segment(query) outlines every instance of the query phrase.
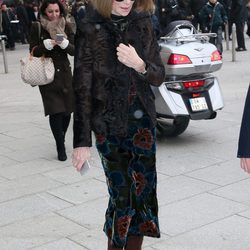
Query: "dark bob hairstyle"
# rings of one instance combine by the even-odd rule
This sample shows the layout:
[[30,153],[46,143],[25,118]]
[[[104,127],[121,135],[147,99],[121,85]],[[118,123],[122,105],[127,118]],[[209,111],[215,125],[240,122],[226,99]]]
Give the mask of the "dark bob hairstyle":
[[59,7],[60,11],[60,15],[64,17],[66,16],[66,12],[64,7],[60,0],[44,0],[42,3],[41,7],[40,8],[40,14],[44,16],[46,16],[45,11],[49,4],[57,4]]

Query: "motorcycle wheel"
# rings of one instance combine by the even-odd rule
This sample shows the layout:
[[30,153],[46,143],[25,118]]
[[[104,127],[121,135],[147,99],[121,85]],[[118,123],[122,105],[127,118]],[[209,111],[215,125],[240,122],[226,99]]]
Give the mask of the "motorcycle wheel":
[[183,117],[177,117],[173,119],[159,118],[157,119],[157,123],[156,127],[159,134],[161,137],[161,135],[167,137],[173,137],[177,136],[181,134],[185,131],[188,126],[190,119],[191,118],[187,117],[181,116]]

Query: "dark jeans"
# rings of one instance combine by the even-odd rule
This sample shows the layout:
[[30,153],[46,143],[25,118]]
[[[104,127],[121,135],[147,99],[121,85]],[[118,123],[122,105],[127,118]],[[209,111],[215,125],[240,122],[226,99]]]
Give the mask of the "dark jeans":
[[222,37],[222,26],[218,26],[220,27],[214,27],[212,28],[212,32],[217,34],[217,37],[211,37],[210,39],[210,43],[213,43],[217,48],[217,49],[221,55],[223,52]]

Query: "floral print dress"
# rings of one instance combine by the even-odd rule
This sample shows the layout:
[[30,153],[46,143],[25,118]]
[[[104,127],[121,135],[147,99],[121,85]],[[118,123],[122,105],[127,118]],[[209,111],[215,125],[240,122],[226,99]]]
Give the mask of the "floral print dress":
[[156,192],[156,186],[157,178],[156,174],[155,155],[156,150],[155,139],[156,136],[155,129],[148,129],[150,123],[150,119],[136,94],[135,88],[132,84],[130,88],[129,101],[129,120],[128,133],[127,137],[108,136],[106,137],[96,135],[96,146],[101,157],[102,163],[106,177],[110,197],[108,207],[106,213],[106,219],[104,227],[104,231],[111,240],[114,245],[121,248],[125,246],[129,235],[143,236],[160,237],[158,218],[158,206]]

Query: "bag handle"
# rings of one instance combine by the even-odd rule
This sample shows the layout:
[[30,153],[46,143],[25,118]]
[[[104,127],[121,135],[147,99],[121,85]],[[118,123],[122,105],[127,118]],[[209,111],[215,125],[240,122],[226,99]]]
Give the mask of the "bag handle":
[[[31,51],[30,53],[29,60],[32,60],[34,56],[33,53],[34,53],[34,49],[39,46],[34,46]],[[45,55],[44,54],[40,57],[42,61],[45,60]]]
[[41,23],[39,22],[37,22],[38,30],[38,40],[40,44],[41,29]]
[[[38,42],[40,45],[41,30],[41,24],[38,20],[36,23],[37,23],[38,35]],[[30,54],[30,55],[29,59],[32,60],[34,51],[35,48],[39,46],[34,46],[31,51]],[[43,60],[45,57],[43,54],[41,58]]]

